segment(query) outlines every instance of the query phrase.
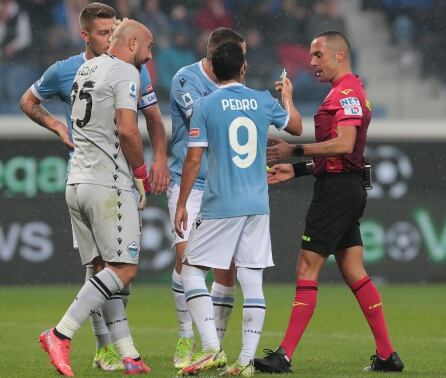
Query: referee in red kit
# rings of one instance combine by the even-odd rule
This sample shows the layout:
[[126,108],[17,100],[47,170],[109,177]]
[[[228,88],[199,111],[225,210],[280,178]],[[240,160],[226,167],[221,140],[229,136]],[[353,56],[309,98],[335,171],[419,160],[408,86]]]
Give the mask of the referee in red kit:
[[364,370],[401,372],[404,366],[389,340],[380,294],[365,270],[363,258],[363,245],[358,224],[365,207],[367,195],[364,183],[364,150],[367,131],[371,118],[371,107],[362,83],[358,77],[351,72],[350,61],[350,43],[343,34],[335,31],[320,33],[312,42],[310,50],[312,66],[319,81],[332,83],[332,88],[314,116],[316,143],[297,145],[292,145],[280,140],[274,140],[275,145],[267,150],[268,162],[294,157],[307,156],[313,157],[313,165],[303,162],[295,164],[278,164],[272,167],[268,175],[269,184],[275,184],[300,176],[312,174],[316,177],[313,198],[306,217],[306,225],[296,269],[296,292],[286,333],[280,345],[275,351],[265,350],[266,356],[255,360],[256,370],[271,373],[291,373],[291,358],[313,314],[316,305],[319,273],[330,254],[334,254],[339,270],[355,296],[372,331],[376,345],[376,354],[372,356],[372,363]]

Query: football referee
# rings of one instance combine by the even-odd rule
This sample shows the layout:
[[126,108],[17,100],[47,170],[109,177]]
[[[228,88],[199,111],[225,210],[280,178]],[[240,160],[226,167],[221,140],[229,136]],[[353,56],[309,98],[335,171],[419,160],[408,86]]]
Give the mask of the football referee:
[[297,265],[296,292],[286,333],[280,345],[275,351],[265,350],[266,357],[254,360],[256,369],[268,373],[291,373],[291,358],[313,314],[316,305],[319,273],[330,255],[334,254],[339,270],[355,296],[372,331],[376,345],[376,352],[371,359],[372,363],[364,370],[401,372],[404,366],[389,340],[380,294],[365,270],[363,259],[363,246],[359,226],[359,222],[366,204],[367,194],[364,183],[364,150],[367,131],[371,118],[371,107],[361,80],[352,73],[350,66],[350,43],[344,35],[333,30],[319,34],[312,42],[310,50],[312,66],[319,81],[331,83],[332,88],[314,116],[316,143],[297,145],[292,145],[280,140],[274,140],[275,145],[269,148],[267,154],[269,162],[288,158],[306,156],[313,157],[313,163],[279,164],[272,167],[269,173],[269,183],[273,184],[289,180],[295,177],[312,174],[316,177],[313,198],[306,217],[306,224]]

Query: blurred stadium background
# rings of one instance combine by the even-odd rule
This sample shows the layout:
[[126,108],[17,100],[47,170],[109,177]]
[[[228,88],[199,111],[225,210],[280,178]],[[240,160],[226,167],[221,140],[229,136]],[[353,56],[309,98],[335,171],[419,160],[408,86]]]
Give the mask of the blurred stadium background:
[[[166,124],[169,130],[168,97],[171,78],[177,69],[204,56],[209,31],[219,26],[234,27],[247,39],[249,71],[246,83],[255,88],[270,88],[284,66],[294,82],[295,102],[304,115],[304,140],[313,139],[312,115],[330,87],[316,82],[309,66],[308,45],[314,35],[326,29],[339,29],[349,36],[353,44],[354,70],[365,80],[374,115],[369,132],[367,155],[374,163],[374,184],[362,224],[369,273],[382,281],[416,282],[446,281],[446,222],[444,198],[446,192],[445,163],[446,67],[446,1],[432,0],[193,0],[189,1],[159,0],[117,0],[108,2],[116,8],[120,17],[133,17],[149,25],[155,36],[154,60],[149,66]],[[71,247],[71,232],[64,196],[66,151],[53,135],[24,117],[19,111],[18,102],[21,95],[51,63],[83,50],[83,43],[79,36],[78,13],[88,0],[0,0],[0,204],[0,284],[78,282],[83,274],[77,254]],[[272,232],[277,267],[267,272],[267,280],[293,282],[295,257],[312,187],[312,179],[301,179],[290,184],[271,188]],[[153,196],[151,207],[143,212],[144,230],[140,280],[168,281],[174,257],[170,247],[170,234],[165,196]],[[340,280],[333,263],[324,273],[324,279]],[[57,114],[62,114],[56,99],[46,105]],[[151,159],[150,143],[146,140],[147,161]],[[144,121],[140,123],[146,137]]]
[[[368,273],[382,285],[392,335],[413,376],[445,376],[444,347],[446,342],[444,293],[446,288],[446,176],[446,0],[117,0],[105,2],[115,7],[120,17],[136,18],[150,27],[155,37],[154,60],[149,67],[166,124],[169,131],[168,96],[171,78],[177,69],[204,57],[208,32],[218,26],[233,27],[245,36],[247,42],[249,70],[247,85],[259,89],[273,89],[273,83],[284,66],[293,80],[295,103],[304,115],[304,135],[299,140],[313,140],[312,115],[330,88],[315,81],[310,69],[308,47],[312,36],[329,28],[346,32],[353,45],[354,71],[363,78],[374,109],[366,154],[374,163],[374,183],[362,223]],[[78,13],[88,0],[0,0],[0,302],[5,310],[0,311],[0,376],[47,376],[48,370],[31,340],[44,328],[52,324],[70,301],[85,276],[77,252],[72,249],[71,230],[64,195],[67,151],[55,137],[23,116],[17,107],[20,96],[53,61],[81,52],[84,44],[79,37]],[[176,342],[174,313],[168,287],[174,261],[165,195],[152,197],[151,206],[142,212],[143,232],[140,272],[129,310],[138,344],[151,352],[159,370],[170,366],[170,356]],[[366,362],[364,350],[372,352],[371,339],[354,301],[345,288],[323,285],[319,309],[297,358],[300,376],[356,376],[358,369]],[[266,271],[266,283],[288,283],[284,286],[268,285],[266,295],[270,304],[261,347],[271,347],[277,343],[286,324],[293,288],[296,254],[312,189],[312,178],[271,188],[272,234],[276,267]],[[77,342],[91,344],[74,357],[75,368],[85,362],[94,348],[90,333],[84,328]],[[321,282],[341,281],[332,261],[324,271]],[[140,122],[146,145],[146,160],[151,161],[151,151],[144,124]],[[8,357],[26,354],[25,370],[17,370],[17,359]],[[54,101],[45,105],[63,120],[61,107]],[[232,327],[231,347],[238,344],[238,327]],[[92,370],[85,366],[82,375],[93,376]],[[160,339],[166,340],[162,347],[155,341]],[[241,318],[239,308],[234,319]],[[236,346],[228,351],[235,355]],[[53,284],[74,284],[62,287]]]

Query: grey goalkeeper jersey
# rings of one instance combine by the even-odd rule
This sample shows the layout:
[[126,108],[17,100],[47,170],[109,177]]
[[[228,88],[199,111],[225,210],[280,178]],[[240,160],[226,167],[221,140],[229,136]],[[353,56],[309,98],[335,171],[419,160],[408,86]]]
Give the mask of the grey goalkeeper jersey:
[[68,178],[67,184],[87,183],[94,184],[126,190],[131,190],[133,185],[133,175],[131,169],[122,152],[115,122],[115,109],[134,109],[136,118],[138,96],[140,89],[140,79],[138,70],[132,65],[117,58],[104,54],[84,63],[79,69],[74,80],[71,94],[72,100],[73,137],[75,147]]

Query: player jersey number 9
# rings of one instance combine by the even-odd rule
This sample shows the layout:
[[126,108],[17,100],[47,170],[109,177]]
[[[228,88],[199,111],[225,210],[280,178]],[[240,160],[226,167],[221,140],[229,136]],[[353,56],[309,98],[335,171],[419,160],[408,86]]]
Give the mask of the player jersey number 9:
[[92,97],[89,91],[94,88],[95,81],[86,81],[83,85],[82,89],[79,92],[79,84],[76,82],[73,83],[72,88],[72,107],[75,103],[77,96],[81,100],[86,100],[86,107],[85,114],[83,119],[78,119],[74,120],[75,124],[80,128],[82,128],[87,125],[90,120],[91,116],[92,108]]
[[[244,117],[236,117],[231,123],[229,127],[229,138],[230,146],[237,155],[232,158],[232,160],[237,167],[242,168],[248,168],[255,161],[257,153],[257,128],[254,122],[250,118]],[[245,144],[239,144],[238,131],[241,128],[245,128],[247,132],[247,140]]]

